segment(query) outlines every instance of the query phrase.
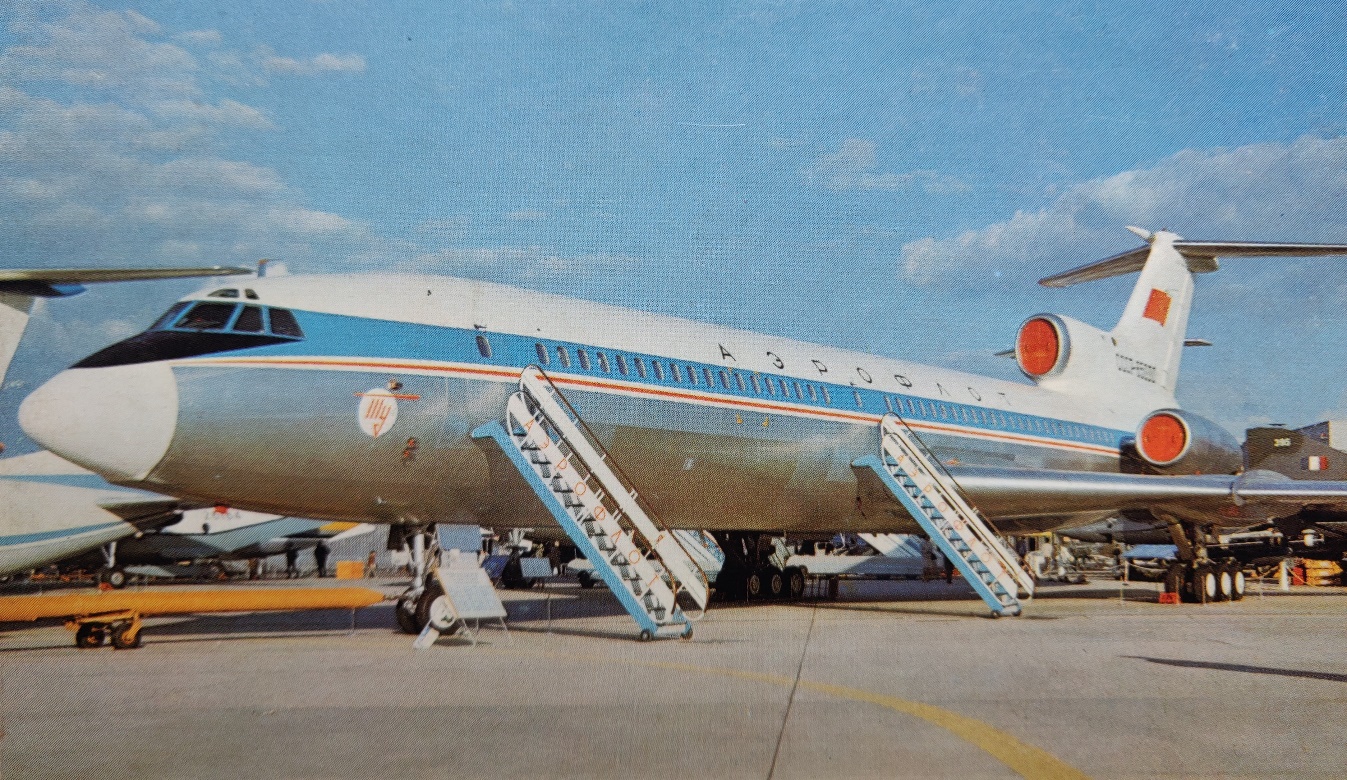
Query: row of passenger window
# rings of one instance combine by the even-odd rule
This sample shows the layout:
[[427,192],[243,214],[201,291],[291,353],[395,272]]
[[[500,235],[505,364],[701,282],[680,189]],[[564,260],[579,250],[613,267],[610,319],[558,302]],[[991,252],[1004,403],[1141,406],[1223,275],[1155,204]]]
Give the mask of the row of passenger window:
[[[754,394],[832,405],[832,398],[827,386],[753,373],[747,374],[725,369],[700,368],[672,361],[646,360],[639,356],[628,357],[621,353],[608,354],[597,350],[591,355],[585,348],[575,348],[574,361],[582,370],[593,371],[596,365],[601,372],[630,376],[697,385],[749,392],[749,387]],[[904,417],[923,417],[1014,430],[1051,434],[1107,442],[1108,434],[1092,427],[999,412],[981,408],[906,397],[884,395],[884,402],[889,412]],[[553,357],[563,369],[573,366],[571,349],[561,344],[551,350],[539,341],[534,347],[541,366],[551,365]],[[492,356],[491,344],[485,335],[479,333],[476,338],[479,353],[486,359]],[[858,389],[853,389],[853,398],[857,409],[864,408],[864,399]]]
[[1110,441],[1106,431],[1094,427],[1029,416],[1002,413],[984,408],[887,395],[883,398],[889,411],[900,416],[921,416],[931,419],[939,419],[978,425],[993,426],[1004,429],[1068,436],[1104,443]]
[[[596,368],[602,372],[629,376],[711,387],[719,386],[723,389],[755,394],[832,404],[832,398],[827,388],[793,380],[756,374],[746,374],[730,370],[681,364],[675,361],[647,360],[639,356],[630,357],[621,353],[608,354],[597,350],[592,355],[584,348],[575,348],[573,364],[571,350],[562,344],[555,348],[555,360],[564,369],[576,364],[583,370],[590,371]],[[535,343],[535,350],[541,365],[551,365],[554,353],[541,343]],[[483,336],[478,336],[479,351],[486,357],[490,357],[490,349]]]

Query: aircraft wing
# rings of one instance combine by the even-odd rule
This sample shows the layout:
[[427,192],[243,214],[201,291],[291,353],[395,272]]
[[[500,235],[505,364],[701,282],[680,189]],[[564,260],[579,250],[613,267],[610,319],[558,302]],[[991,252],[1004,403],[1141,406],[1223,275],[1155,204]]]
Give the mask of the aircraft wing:
[[205,267],[171,268],[79,268],[57,269],[0,269],[0,289],[22,283],[56,285],[71,285],[109,282],[238,275],[249,275],[253,273],[252,269],[236,267],[211,266]]
[[92,283],[201,277],[249,275],[253,273],[249,268],[211,266],[191,268],[89,268],[45,269],[0,269],[0,381],[1,385],[28,322],[34,299],[75,296],[85,290],[84,284]]
[[114,500],[99,503],[100,507],[134,526],[140,531],[154,530],[180,520],[179,510],[184,506],[182,502],[171,498],[135,500]]
[[1255,471],[1240,475],[1203,475],[1177,476],[969,467],[957,467],[949,470],[975,505],[992,519],[1017,519],[1113,512],[1129,509],[1145,509],[1186,519],[1226,527],[1240,527],[1288,515],[1304,509],[1347,509],[1347,482],[1294,480],[1274,472]]

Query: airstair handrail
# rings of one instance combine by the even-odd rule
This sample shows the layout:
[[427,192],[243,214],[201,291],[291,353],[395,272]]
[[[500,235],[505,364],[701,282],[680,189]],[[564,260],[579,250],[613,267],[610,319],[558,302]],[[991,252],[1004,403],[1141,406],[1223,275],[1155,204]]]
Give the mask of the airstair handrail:
[[[978,522],[968,523],[980,542],[992,550],[1012,574],[1018,585],[1032,596],[1034,589],[1034,582],[1029,571],[1003,541],[995,524],[961,496],[951,496],[945,488],[941,479],[936,479],[933,485],[944,499],[955,505],[962,503],[976,515]],[[925,461],[939,471],[941,475],[959,490],[959,482],[905,420],[897,414],[889,413],[881,420],[881,451],[885,423],[900,424],[907,434],[911,445],[919,449]]]
[[[530,381],[537,383],[545,393],[557,402],[557,407],[580,432],[584,440],[583,444],[593,450],[597,458],[586,458],[582,451],[580,460],[591,473],[596,475],[600,483],[615,482],[627,488],[626,496],[613,495],[613,499],[628,519],[631,527],[657,555],[667,570],[671,568],[657,547],[666,540],[671,541],[682,554],[688,571],[698,582],[697,587],[689,588],[679,572],[670,571],[675,593],[688,589],[690,595],[704,613],[710,591],[709,578],[681,541],[653,510],[633,486],[632,480],[628,477],[575,408],[541,367],[531,364],[520,373],[519,388],[543,407],[544,416],[551,418],[546,409],[544,399],[530,386]],[[622,508],[625,498],[654,526],[656,533],[653,539],[648,529],[642,528],[637,515]],[[605,479],[604,470],[609,472],[611,479]]]

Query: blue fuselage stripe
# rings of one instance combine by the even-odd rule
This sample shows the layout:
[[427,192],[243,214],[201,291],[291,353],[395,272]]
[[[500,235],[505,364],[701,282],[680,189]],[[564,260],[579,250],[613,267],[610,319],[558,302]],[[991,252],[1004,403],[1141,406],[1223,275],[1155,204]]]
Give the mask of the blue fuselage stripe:
[[[181,361],[184,365],[227,358],[338,358],[425,361],[516,371],[535,363],[546,370],[628,384],[652,392],[680,391],[731,401],[788,404],[792,407],[869,418],[892,412],[910,422],[964,430],[946,430],[955,435],[998,434],[1031,443],[1055,444],[1116,454],[1128,431],[993,408],[977,403],[964,403],[767,373],[590,345],[497,333],[341,315],[296,311],[305,334],[304,341],[266,346]],[[481,353],[479,337],[489,346],[490,358]],[[616,357],[620,354],[627,370],[624,374]],[[566,353],[568,365],[561,365],[561,349]],[[540,361],[539,347],[549,360]],[[644,366],[644,377],[638,373],[637,365]],[[653,366],[660,363],[659,377]]]

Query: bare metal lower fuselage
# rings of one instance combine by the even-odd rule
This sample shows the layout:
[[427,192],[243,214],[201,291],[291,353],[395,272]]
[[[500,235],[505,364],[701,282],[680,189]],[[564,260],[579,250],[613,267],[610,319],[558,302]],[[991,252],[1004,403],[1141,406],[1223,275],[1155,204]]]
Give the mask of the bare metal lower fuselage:
[[[547,526],[551,521],[509,463],[471,437],[474,427],[503,417],[506,399],[516,388],[509,370],[478,378],[457,370],[300,370],[282,367],[183,364],[173,368],[178,386],[178,422],[168,453],[140,485],[185,498],[216,502],[226,497],[239,508],[336,520],[421,524],[433,522],[473,523],[493,527]],[[632,392],[614,392],[559,378],[557,383],[656,512],[671,527],[829,534],[839,531],[917,531],[897,503],[859,490],[851,462],[877,449],[879,412],[844,421],[761,409],[750,405],[696,403]],[[924,438],[947,463],[1000,468],[1116,471],[1118,459],[1046,446],[928,431]],[[355,420],[357,393],[384,385],[392,378],[400,384],[396,423],[373,438]],[[1088,510],[1010,522],[1010,530],[1040,530],[1102,514]],[[997,497],[987,496],[989,514],[995,516]]]

